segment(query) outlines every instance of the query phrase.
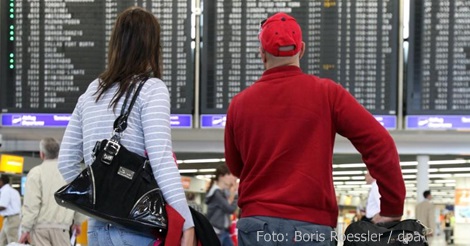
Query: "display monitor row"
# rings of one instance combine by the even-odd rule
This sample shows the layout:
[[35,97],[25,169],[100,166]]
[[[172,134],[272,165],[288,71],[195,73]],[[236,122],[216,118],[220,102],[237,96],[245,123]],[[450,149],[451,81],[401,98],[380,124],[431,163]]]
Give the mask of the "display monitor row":
[[[385,0],[352,1],[348,0],[276,1],[252,0],[219,0],[203,1],[201,12],[188,0],[122,0],[92,1],[4,0],[0,7],[0,107],[3,114],[71,114],[78,98],[106,67],[108,42],[116,16],[127,7],[139,5],[154,13],[161,23],[163,51],[163,80],[169,88],[172,113],[176,115],[192,115],[197,107],[202,115],[224,115],[233,96],[255,82],[265,70],[259,55],[258,35],[260,22],[276,12],[285,12],[295,17],[302,28],[306,51],[300,65],[303,71],[334,80],[345,88],[379,120],[393,118],[395,123],[382,123],[388,128],[396,128],[399,105],[403,107],[406,125],[410,128],[423,117],[446,122],[452,117],[452,125],[458,125],[454,119],[460,119],[465,127],[470,110],[470,13],[467,1],[425,0],[410,0],[409,48],[403,61],[400,58],[402,38],[400,34],[400,5],[403,1]],[[200,105],[195,105],[195,80],[200,81]],[[201,13],[201,25],[194,24],[195,13]],[[399,70],[401,61],[406,64],[404,71]],[[404,91],[398,90],[400,83],[404,83]],[[205,126],[205,118],[201,117],[201,127]],[[200,39],[196,40],[195,33],[201,33]],[[196,41],[200,41],[200,46],[195,50]],[[397,100],[402,92],[404,101]]]
[[[14,113],[1,114],[0,126],[5,127],[16,127],[39,128],[47,127],[48,128],[65,128],[70,120],[72,114],[62,114],[44,113],[40,114]],[[407,116],[405,119],[405,128],[411,130],[433,130],[470,129],[470,116],[434,115],[420,115],[418,116]],[[226,114],[204,114],[199,117],[199,126],[204,129],[217,128],[224,128],[226,121]],[[193,128],[193,115],[177,114],[171,114],[170,124],[172,128]],[[388,130],[393,130],[397,129],[397,117],[390,115],[375,115],[375,119]]]

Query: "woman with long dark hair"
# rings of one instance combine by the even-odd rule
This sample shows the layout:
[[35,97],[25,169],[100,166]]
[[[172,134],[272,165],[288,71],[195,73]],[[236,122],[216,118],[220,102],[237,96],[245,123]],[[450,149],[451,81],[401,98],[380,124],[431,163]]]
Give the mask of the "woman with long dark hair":
[[[113,122],[119,114],[128,90],[134,90],[142,79],[146,81],[136,100],[128,119],[128,126],[121,139],[121,143],[129,150],[143,156],[148,155],[154,176],[161,189],[166,202],[178,211],[185,220],[183,228],[182,245],[194,245],[194,224],[185,197],[181,182],[180,175],[172,155],[172,148],[170,122],[170,103],[168,89],[161,79],[162,71],[162,55],[160,39],[160,24],[153,14],[140,7],[132,7],[127,9],[118,16],[109,42],[108,61],[107,68],[99,77],[91,83],[84,94],[79,98],[62,141],[59,157],[59,169],[65,180],[70,183],[81,171],[80,164],[83,158],[86,165],[91,165],[93,148],[96,142],[110,137],[113,131]],[[88,226],[88,237],[89,245],[151,245],[156,242],[154,238],[129,229],[90,218]]]

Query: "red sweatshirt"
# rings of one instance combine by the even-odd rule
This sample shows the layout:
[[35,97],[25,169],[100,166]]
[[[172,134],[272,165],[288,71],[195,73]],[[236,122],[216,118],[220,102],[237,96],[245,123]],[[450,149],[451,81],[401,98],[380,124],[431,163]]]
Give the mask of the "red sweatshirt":
[[283,66],[267,70],[257,82],[234,97],[228,109],[225,133],[225,156],[227,164],[232,173],[240,178],[239,193],[239,204],[243,217],[252,216],[267,216],[297,220],[336,227],[338,214],[335,191],[332,180],[332,164],[333,148],[336,133],[348,138],[360,153],[371,174],[377,181],[381,196],[381,216],[402,216],[405,195],[405,188],[399,163],[399,158],[393,139],[384,127],[340,85],[328,79],[324,79],[302,73],[301,68],[294,66]]

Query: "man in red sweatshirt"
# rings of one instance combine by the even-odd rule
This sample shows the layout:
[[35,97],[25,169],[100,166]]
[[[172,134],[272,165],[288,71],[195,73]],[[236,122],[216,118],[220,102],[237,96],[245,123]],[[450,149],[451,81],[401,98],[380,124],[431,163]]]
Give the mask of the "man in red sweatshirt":
[[332,178],[332,157],[336,133],[348,138],[360,153],[371,175],[375,177],[381,194],[381,202],[380,213],[372,219],[374,223],[399,220],[402,216],[405,194],[405,188],[400,167],[398,154],[393,139],[382,125],[340,85],[331,80],[321,78],[303,73],[299,66],[299,62],[305,51],[301,28],[294,18],[284,13],[279,13],[272,16],[262,23],[259,35],[261,57],[266,70],[257,82],[234,97],[228,109],[225,133],[225,152],[226,162],[232,173],[240,178],[239,193],[239,205],[242,214],[238,223],[239,245],[327,245],[329,241],[342,238],[335,236],[333,229],[337,225],[338,209]]

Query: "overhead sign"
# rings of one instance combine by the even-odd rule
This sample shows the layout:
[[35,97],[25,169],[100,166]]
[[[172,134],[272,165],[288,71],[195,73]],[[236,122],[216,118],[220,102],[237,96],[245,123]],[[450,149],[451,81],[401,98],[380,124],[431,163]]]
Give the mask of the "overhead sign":
[[2,154],[0,158],[0,172],[22,174],[23,171],[24,157],[11,155]]
[[[208,114],[206,115],[201,115],[201,128],[224,128],[226,123],[226,115],[224,114]],[[389,130],[393,130],[397,128],[397,117],[393,115],[374,115],[375,119],[383,126],[387,129]]]
[[406,128],[414,130],[446,130],[455,129],[453,130],[460,129],[470,129],[470,115],[418,115],[414,116],[406,116]]
[[[1,126],[6,127],[32,127],[36,128],[49,127],[66,127],[71,118],[71,114],[41,114],[39,113],[33,114],[11,113],[1,114]],[[184,114],[172,114],[170,118],[172,128],[192,128],[192,115]]]

